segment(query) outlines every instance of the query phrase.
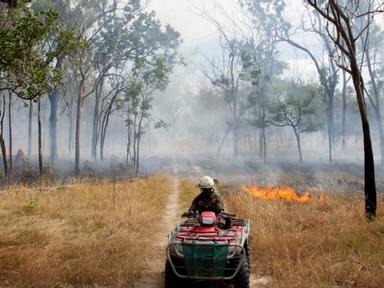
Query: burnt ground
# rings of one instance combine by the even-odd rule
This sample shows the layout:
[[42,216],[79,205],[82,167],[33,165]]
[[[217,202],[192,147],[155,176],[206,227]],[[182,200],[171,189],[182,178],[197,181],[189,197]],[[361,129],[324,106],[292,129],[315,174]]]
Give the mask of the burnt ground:
[[[262,185],[271,184],[281,186],[289,186],[293,187],[299,191],[304,191],[334,193],[342,194],[346,196],[362,196],[364,193],[364,169],[363,165],[351,162],[317,163],[312,163],[308,162],[303,164],[292,162],[272,162],[265,164],[261,162],[246,160],[234,162],[228,159],[218,160],[212,157],[210,158],[203,155],[197,155],[193,157],[189,156],[179,157],[177,159],[180,175],[196,177],[204,175],[210,175],[219,180],[223,191],[228,186],[235,190],[240,189],[242,184],[246,184],[256,182]],[[170,162],[167,158],[157,158],[153,157],[145,160],[144,169],[150,173],[158,171],[171,171]],[[384,167],[379,165],[376,168],[376,180],[378,195],[383,197],[384,193]]]
[[[192,177],[199,177],[203,175],[210,175],[219,180],[222,191],[229,190],[225,188],[230,186],[231,190],[241,190],[241,184],[256,182],[262,185],[269,184],[284,186],[291,186],[300,191],[306,191],[340,193],[349,196],[362,196],[364,189],[364,172],[363,165],[356,162],[335,161],[331,164],[324,162],[306,162],[302,164],[295,162],[270,162],[266,164],[259,161],[251,160],[252,158],[234,161],[229,158],[218,159],[210,155],[196,153],[194,154],[178,154],[174,159],[171,155],[162,157],[156,156],[142,157],[140,176],[155,173],[163,173],[172,174],[173,164],[176,160],[179,176]],[[137,177],[135,173],[122,162],[117,159],[110,159],[104,162],[83,161],[81,177],[87,178],[114,177],[120,178]],[[73,161],[59,161],[54,167],[45,162],[45,169],[42,181],[52,185],[69,184],[73,179]],[[39,184],[40,180],[36,162],[14,168],[13,182],[20,182],[24,184]],[[384,195],[384,166],[376,165],[376,174],[377,189],[379,197]],[[0,180],[0,186],[10,184],[3,176]]]

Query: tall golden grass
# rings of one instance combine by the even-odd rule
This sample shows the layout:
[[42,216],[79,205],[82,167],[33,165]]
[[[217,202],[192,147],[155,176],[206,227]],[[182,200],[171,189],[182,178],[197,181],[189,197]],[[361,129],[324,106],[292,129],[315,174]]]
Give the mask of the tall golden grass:
[[265,287],[346,287],[377,288],[384,287],[384,232],[383,205],[379,206],[379,215],[375,223],[367,223],[364,213],[362,200],[349,200],[345,198],[333,196],[328,196],[324,203],[314,200],[303,204],[288,202],[259,200],[244,192],[232,194],[227,194],[224,199],[228,209],[242,217],[250,218],[252,227],[251,238],[251,251],[253,271],[257,276],[269,276],[273,281]]
[[179,203],[182,210],[182,211],[186,212],[188,210],[192,203],[192,201],[200,192],[199,188],[196,187],[197,180],[191,177],[185,177],[180,180],[179,185],[180,194],[179,195]]
[[119,180],[116,184],[108,180],[96,183],[88,182],[55,191],[41,192],[29,192],[25,190],[17,190],[0,195],[0,287],[133,287],[134,280],[138,278],[144,266],[145,255],[149,255],[152,245],[152,237],[159,229],[156,224],[160,221],[167,197],[172,188],[171,178],[161,175],[129,181]]
[[[232,193],[239,189],[228,186],[222,186],[223,198],[226,210],[251,220],[251,233],[250,237],[252,270],[255,278],[264,277],[271,280],[268,284],[260,285],[255,287],[315,288],[330,287],[384,288],[384,204],[380,202],[378,210],[378,217],[375,223],[367,223],[364,213],[364,202],[355,197],[351,200],[345,197],[328,194],[325,203],[315,199],[303,204],[292,202],[270,201],[257,199],[244,192]],[[180,187],[186,207],[198,192],[195,186],[195,182],[190,178],[185,178],[181,183]]]

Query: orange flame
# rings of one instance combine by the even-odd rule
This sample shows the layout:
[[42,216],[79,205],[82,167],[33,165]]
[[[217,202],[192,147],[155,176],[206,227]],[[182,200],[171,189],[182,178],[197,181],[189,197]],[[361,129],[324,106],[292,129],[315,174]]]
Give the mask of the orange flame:
[[[265,200],[282,200],[293,201],[301,203],[305,203],[309,201],[313,196],[309,192],[299,193],[292,187],[281,187],[273,186],[271,183],[266,186],[262,186],[255,184],[253,185],[242,185],[242,189],[246,192],[257,198]],[[318,198],[321,202],[325,202],[325,194],[319,194]]]

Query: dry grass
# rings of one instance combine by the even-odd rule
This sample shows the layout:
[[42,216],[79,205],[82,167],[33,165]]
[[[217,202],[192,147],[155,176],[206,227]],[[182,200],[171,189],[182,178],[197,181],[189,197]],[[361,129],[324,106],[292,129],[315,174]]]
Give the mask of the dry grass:
[[167,176],[154,176],[148,178],[131,181],[118,181],[115,185],[109,181],[94,183],[85,183],[62,190],[46,192],[36,192],[16,191],[0,195],[0,287],[133,287],[134,279],[138,279],[140,271],[144,268],[145,255],[150,255],[151,237],[157,230],[158,215],[162,213],[168,195],[173,185]]
[[200,192],[199,188],[196,187],[197,180],[193,178],[184,178],[180,180],[179,189],[181,192],[179,198],[179,203],[182,210],[184,212],[188,211],[188,209],[191,205],[192,201]]
[[365,221],[362,200],[349,200],[339,197],[328,197],[326,204],[314,201],[304,204],[256,200],[245,192],[225,196],[227,209],[243,217],[250,218],[252,226],[251,241],[253,272],[260,276],[270,276],[273,280],[268,287],[374,287],[378,288],[384,286],[384,219],[382,213],[384,206],[379,207],[380,214],[376,222],[369,224]]
[[[307,288],[332,287],[381,288],[384,284],[384,205],[380,202],[378,218],[375,223],[368,224],[364,218],[363,201],[358,199],[350,200],[346,198],[334,196],[328,196],[325,204],[314,200],[304,204],[285,202],[265,201],[256,199],[244,192],[232,193],[230,188],[222,186],[226,211],[236,213],[240,217],[251,218],[251,254],[253,274],[257,277],[271,277],[272,282],[262,287]],[[194,181],[186,177],[181,183],[181,192],[185,208],[197,192]]]

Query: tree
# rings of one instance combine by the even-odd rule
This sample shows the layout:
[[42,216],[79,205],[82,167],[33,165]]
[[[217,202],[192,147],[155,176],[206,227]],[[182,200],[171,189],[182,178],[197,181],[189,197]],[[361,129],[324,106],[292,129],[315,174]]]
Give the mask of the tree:
[[[58,14],[51,10],[44,11],[35,15],[31,9],[21,5],[20,8],[14,9],[5,8],[1,11],[0,24],[0,51],[2,51],[0,58],[0,91],[8,91],[8,105],[9,143],[10,160],[9,169],[7,168],[6,151],[2,144],[2,149],[4,168],[5,173],[10,176],[12,172],[12,112],[11,108],[13,95],[24,100],[31,100],[36,101],[47,92],[50,86],[59,83],[61,79],[61,73],[53,64],[56,58],[67,53],[76,47],[73,43],[74,35],[71,30],[62,28],[58,23]],[[3,92],[3,111],[6,104],[5,95]],[[3,112],[0,127],[3,127],[4,113]],[[0,139],[0,143],[4,143],[4,139]],[[4,138],[1,133],[0,138]]]
[[313,132],[319,129],[321,125],[318,115],[318,103],[316,100],[320,92],[321,94],[321,89],[313,85],[307,85],[303,86],[295,83],[289,83],[288,86],[283,85],[284,92],[277,101],[271,102],[269,104],[268,122],[272,125],[278,127],[292,127],[296,139],[298,150],[300,163],[303,162],[301,139],[301,133]]
[[108,71],[109,68],[102,69],[99,74],[92,78],[93,70],[93,62],[95,58],[95,54],[97,35],[101,32],[101,27],[95,25],[100,18],[105,17],[109,14],[116,12],[117,2],[113,1],[110,5],[102,6],[102,10],[100,11],[97,6],[87,2],[80,2],[76,10],[81,12],[77,16],[82,23],[77,33],[85,38],[84,48],[77,54],[77,58],[72,62],[72,68],[75,78],[77,86],[76,97],[76,108],[75,131],[75,174],[80,175],[80,169],[81,123],[84,101],[94,92],[101,78],[104,77],[104,71]]
[[[124,8],[126,12],[125,16],[120,16],[116,13],[117,7],[115,12],[106,14],[98,19],[98,26],[101,27],[100,32],[95,37],[93,64],[94,68],[98,75],[95,85],[95,102],[93,116],[91,154],[93,159],[97,160],[97,147],[100,143],[100,157],[103,161],[103,139],[98,139],[103,137],[104,130],[106,130],[106,119],[113,110],[108,107],[113,107],[113,102],[118,94],[123,91],[122,87],[126,80],[124,67],[129,61],[132,56],[132,50],[136,48],[136,43],[132,43],[133,35],[138,32],[133,30],[134,24],[141,15],[141,7],[133,2],[127,4]],[[101,11],[107,11],[105,4],[101,6]],[[110,91],[105,91],[107,86],[110,86]],[[104,93],[108,96],[103,97]]]
[[[269,37],[273,37],[292,46],[293,47],[302,51],[309,56],[315,67],[318,74],[320,83],[324,90],[326,96],[327,110],[327,125],[328,139],[329,161],[331,163],[333,159],[332,155],[333,145],[335,141],[334,114],[334,100],[336,88],[338,81],[338,74],[339,70],[333,61],[324,61],[324,55],[317,55],[312,51],[295,39],[295,35],[298,29],[294,27],[286,20],[285,11],[286,4],[285,0],[267,1],[241,0],[240,2],[248,7],[252,14],[255,22],[260,23],[268,32]],[[318,39],[325,47],[324,54],[329,56],[332,52],[332,45],[331,41],[315,14],[309,25],[301,24],[300,30],[306,33],[310,33]]]
[[[283,62],[279,61],[277,57],[276,42],[273,37],[265,37],[265,35],[259,35],[256,43],[256,39],[249,39],[243,47],[242,50],[242,61],[244,66],[243,79],[247,80],[251,83],[253,88],[248,98],[248,101],[246,109],[253,109],[254,120],[250,123],[259,128],[259,156],[266,164],[267,160],[267,154],[266,131],[267,123],[266,119],[267,115],[267,105],[271,87],[273,83],[284,70],[287,65]],[[258,25],[254,28],[257,29]]]
[[[105,89],[104,94],[100,101],[99,112],[99,117],[94,114],[94,130],[97,126],[97,133],[93,132],[93,148],[99,143],[101,160],[104,160],[104,148],[109,122],[111,115],[121,107],[121,101],[117,103],[122,96],[126,96],[127,89],[132,92],[138,87],[143,88],[142,92],[152,87],[151,94],[164,88],[159,86],[161,78],[166,76],[167,79],[174,65],[180,61],[177,58],[177,49],[180,43],[180,34],[169,25],[163,26],[155,17],[154,12],[146,13],[140,10],[139,11],[136,18],[129,18],[131,22],[127,23],[116,18],[116,24],[107,29],[110,33],[105,32],[105,34],[117,37],[113,40],[115,51],[114,62],[113,72],[106,76],[104,85]],[[152,77],[153,83],[147,83],[149,80],[141,79],[135,79],[142,73],[141,77],[149,77],[149,71],[157,72],[158,78]],[[164,70],[165,75],[161,75],[158,64],[163,61]],[[108,43],[113,41],[112,40],[105,36]],[[96,121],[97,117],[100,123],[95,126]],[[131,69],[127,71],[127,67],[131,67]]]
[[231,117],[228,122],[228,129],[224,136],[223,141],[230,131],[232,131],[233,139],[233,158],[237,159],[239,155],[239,147],[241,120],[241,94],[239,93],[244,67],[242,60],[241,47],[241,43],[234,38],[229,38],[219,25],[218,28],[221,34],[221,47],[223,51],[223,60],[216,60],[209,61],[210,71],[205,71],[204,73],[211,83],[214,86],[221,91],[224,99],[228,106]]
[[156,90],[164,90],[168,84],[169,80],[169,76],[175,63],[174,55],[170,57],[167,53],[165,55],[152,58],[150,62],[145,58],[137,58],[134,64],[130,81],[131,84],[127,90],[123,98],[119,99],[119,109],[124,113],[125,123],[128,129],[127,158],[128,159],[132,146],[133,154],[133,163],[136,174],[139,172],[140,158],[140,150],[141,136],[145,133],[144,128],[144,121],[149,118],[152,105],[154,99],[153,95]]
[[[318,12],[324,20],[327,32],[334,44],[335,50],[333,57],[339,67],[351,75],[353,84],[355,91],[362,124],[364,144],[365,190],[365,211],[368,220],[373,220],[376,215],[377,201],[376,197],[375,170],[371,136],[366,103],[364,96],[365,91],[364,84],[357,52],[357,42],[362,37],[366,36],[365,33],[370,26],[375,15],[382,12],[381,8],[383,4],[376,1],[368,1],[368,5],[363,5],[361,1],[348,1],[345,3],[340,3],[335,0],[320,1],[312,0],[308,0],[308,4]],[[363,17],[366,19],[364,25],[361,25],[360,29],[353,29],[353,21]]]
[[0,2],[8,4],[8,7],[11,8],[15,8],[23,4],[23,3],[27,3],[32,1],[30,0],[20,0],[22,1],[14,0],[1,0]]

